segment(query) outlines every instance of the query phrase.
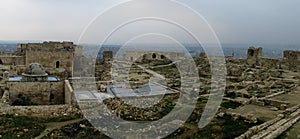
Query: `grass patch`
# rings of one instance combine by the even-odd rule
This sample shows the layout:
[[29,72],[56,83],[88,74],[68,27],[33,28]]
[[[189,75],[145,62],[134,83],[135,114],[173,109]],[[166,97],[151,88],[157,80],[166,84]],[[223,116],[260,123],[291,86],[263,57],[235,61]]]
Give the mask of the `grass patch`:
[[227,109],[230,109],[228,108],[234,109],[242,105],[243,104],[241,104],[237,102],[224,102],[220,105],[223,107]]
[[2,136],[2,138],[9,139],[21,138],[28,139],[38,136],[45,128],[45,127],[43,124],[39,123],[37,119],[35,118],[34,118],[23,116],[4,115],[0,117],[0,133]]
[[[71,139],[82,139],[86,138],[93,139],[110,139],[110,138],[103,134],[92,126],[87,120],[85,120],[80,122],[79,122],[65,126],[59,129],[54,130],[42,138],[45,139],[54,138]],[[84,125],[84,127],[82,126],[79,125]]]

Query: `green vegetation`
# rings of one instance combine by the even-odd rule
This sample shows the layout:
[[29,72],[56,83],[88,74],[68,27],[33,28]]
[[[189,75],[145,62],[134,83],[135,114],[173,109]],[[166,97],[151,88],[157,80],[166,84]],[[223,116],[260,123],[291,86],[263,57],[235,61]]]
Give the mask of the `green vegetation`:
[[227,109],[231,108],[234,109],[242,105],[243,104],[241,104],[237,102],[224,102],[220,105],[223,107]]
[[76,114],[73,115],[62,116],[50,118],[41,118],[25,116],[24,116],[4,115],[0,116],[0,135],[3,137],[1,138],[10,139],[20,138],[25,139],[30,139],[35,137],[39,135],[44,131],[46,127],[45,125],[46,123],[57,122],[69,121],[70,120],[78,119],[82,118],[82,115]]
[[60,116],[49,118],[38,118],[38,121],[42,123],[55,122],[61,122],[73,120],[78,119],[80,119],[84,116],[80,114],[75,113],[77,114],[68,115],[64,116]]
[[227,115],[223,115],[225,116],[221,118],[214,118],[208,125],[201,129],[199,129],[197,123],[192,123],[190,124],[186,123],[184,127],[182,127],[167,137],[166,138],[166,139],[173,138],[171,139],[180,138],[189,138],[218,139],[224,138],[229,139],[234,138],[242,134],[247,131],[247,129],[255,125],[263,123],[260,121],[255,124],[250,124],[243,121],[245,120],[234,120],[231,116]]
[[29,139],[38,136],[45,128],[45,126],[37,121],[37,119],[29,117],[22,116],[4,115],[0,117],[0,133],[4,139],[13,139],[18,138]]
[[94,139],[110,139],[110,138],[100,132],[96,129],[86,120],[79,122],[65,126],[59,129],[54,130],[42,138],[44,139],[53,138],[72,139],[81,139],[85,138]]

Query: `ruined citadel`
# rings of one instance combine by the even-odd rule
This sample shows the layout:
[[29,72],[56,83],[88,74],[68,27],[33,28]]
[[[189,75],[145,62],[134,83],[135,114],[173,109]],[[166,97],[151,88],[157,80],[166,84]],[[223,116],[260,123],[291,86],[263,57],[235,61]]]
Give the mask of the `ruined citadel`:
[[[89,104],[100,99],[106,102],[109,110],[115,111],[115,114],[123,118],[133,117],[133,120],[151,119],[150,115],[158,111],[145,110],[130,108],[126,105],[118,100],[120,96],[133,98],[129,93],[117,93],[113,92],[113,85],[112,76],[118,76],[118,72],[114,73],[111,72],[112,65],[116,62],[121,63],[120,70],[127,68],[130,72],[130,76],[124,78],[135,84],[142,85],[149,82],[150,77],[161,73],[166,79],[167,84],[161,85],[153,79],[154,85],[161,90],[167,89],[169,92],[166,98],[173,99],[180,91],[179,74],[174,65],[186,57],[185,53],[150,51],[152,52],[127,51],[123,60],[115,59],[112,51],[105,51],[101,60],[96,61],[95,70],[95,75],[96,79],[89,83],[91,77],[78,77],[74,76],[74,65],[83,65],[88,66],[82,54],[82,47],[75,45],[71,42],[46,42],[40,43],[19,44],[16,52],[9,54],[1,53],[0,58],[0,74],[2,74],[1,89],[1,107],[0,114],[13,114],[33,116],[46,116],[51,117],[69,115],[80,112],[78,108],[78,102],[83,102]],[[257,123],[258,119],[262,119],[266,122],[248,129],[248,131],[238,137],[239,139],[250,138],[273,138],[277,137],[298,121],[300,116],[300,106],[297,98],[300,98],[299,90],[300,66],[300,52],[287,50],[283,52],[283,58],[275,59],[262,57],[262,48],[250,47],[247,52],[247,58],[243,59],[231,57],[226,57],[227,77],[227,81],[225,94],[223,99],[224,103],[238,103],[240,107],[234,108],[229,108],[221,107],[216,117],[223,117],[228,114],[236,120],[241,119],[249,123]],[[199,88],[199,101],[206,102],[210,92],[210,64],[205,53],[193,57],[198,68],[201,82],[201,88]],[[73,88],[87,89],[91,83],[96,84],[96,89],[76,93]],[[80,86],[73,85],[79,80],[85,83]],[[127,91],[125,87],[119,90]],[[170,61],[171,57],[177,61]],[[85,69],[78,69],[86,73]],[[163,103],[159,106],[168,106]],[[132,65],[128,65],[128,63],[136,63]],[[285,99],[293,97],[297,99]]]

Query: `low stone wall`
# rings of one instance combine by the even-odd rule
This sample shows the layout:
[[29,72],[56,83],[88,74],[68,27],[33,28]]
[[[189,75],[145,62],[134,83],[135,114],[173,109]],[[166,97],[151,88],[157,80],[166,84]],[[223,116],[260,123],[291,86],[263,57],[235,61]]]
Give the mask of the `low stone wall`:
[[61,82],[7,82],[7,86],[9,89],[10,95],[10,99],[12,102],[17,99],[22,97],[22,96],[30,98],[30,101],[34,104],[41,105],[60,104],[64,104],[64,82],[60,81]]
[[271,68],[274,69],[279,69],[280,68],[281,60],[282,59],[277,59],[267,58],[263,58],[262,61],[262,66],[265,67]]
[[272,106],[276,107],[282,110],[286,109],[286,107],[287,107],[289,103],[288,103],[284,101],[275,100],[271,99],[265,99],[261,100],[263,101],[265,105]]
[[243,115],[238,113],[228,112],[224,112],[226,113],[221,113],[217,115],[221,117],[225,114],[228,115],[230,115],[233,119],[237,120],[239,119],[244,120],[249,123],[257,123],[258,120],[255,116],[251,115]]
[[77,102],[75,96],[74,91],[69,81],[70,80],[65,80],[65,104],[68,104],[73,106],[77,106]]
[[268,121],[260,125],[251,127],[250,129],[243,134],[238,137],[234,138],[237,139],[249,139],[254,135],[266,128],[279,121],[280,119],[281,121],[281,117],[276,117],[275,119]]
[[10,114],[15,115],[27,116],[40,117],[45,117],[49,118],[54,117],[72,115],[81,113],[80,112],[80,110],[70,105],[46,105],[44,106],[6,106],[1,108],[0,111],[0,115]]
[[24,56],[8,55],[3,54],[1,55],[0,56],[0,60],[1,60],[3,65],[25,65],[25,61],[24,58],[25,60]]
[[251,98],[250,100],[250,104],[253,104],[261,106],[272,106],[277,108],[281,110],[287,109],[286,108],[289,104],[288,102],[276,100],[267,98]]
[[266,122],[262,124],[251,128],[246,132],[240,136],[234,139],[240,139],[257,138],[272,139],[276,138],[288,129],[300,119],[300,112],[299,105],[296,105],[296,106],[286,109],[285,115],[281,114],[279,115],[274,119]]

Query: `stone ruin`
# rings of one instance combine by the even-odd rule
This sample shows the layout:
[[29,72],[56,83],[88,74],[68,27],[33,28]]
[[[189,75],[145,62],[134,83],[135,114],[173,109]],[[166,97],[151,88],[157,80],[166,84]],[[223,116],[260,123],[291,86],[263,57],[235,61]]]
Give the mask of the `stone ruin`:
[[299,51],[295,51],[287,50],[289,51],[284,51],[283,53],[284,57],[283,55],[283,61],[286,65],[286,68],[289,70],[297,72],[298,71],[299,73],[300,69],[300,53]]
[[247,56],[247,62],[248,64],[254,66],[252,67],[256,66],[260,66],[261,64],[262,54],[262,50],[261,46],[260,48],[251,47],[248,49]]
[[138,62],[142,60],[142,59],[155,60],[159,60],[174,59],[178,60],[186,58],[185,57],[185,53],[177,52],[166,52],[150,51],[126,51],[125,56],[125,60],[133,62],[133,61],[137,61]]
[[111,51],[104,51],[103,54],[103,60],[106,61],[112,61],[113,59],[113,52]]
[[62,79],[66,79],[72,76],[73,71],[74,57],[81,56],[82,54],[82,48],[78,46],[73,44],[73,42],[45,42],[41,43],[37,43],[19,44],[18,45],[16,52],[12,53],[0,53],[0,65],[5,66],[10,66],[10,69],[13,69],[14,72],[9,73],[13,75],[17,75],[23,73],[27,66],[32,63],[38,63],[42,64],[45,68],[46,72],[59,77]]

